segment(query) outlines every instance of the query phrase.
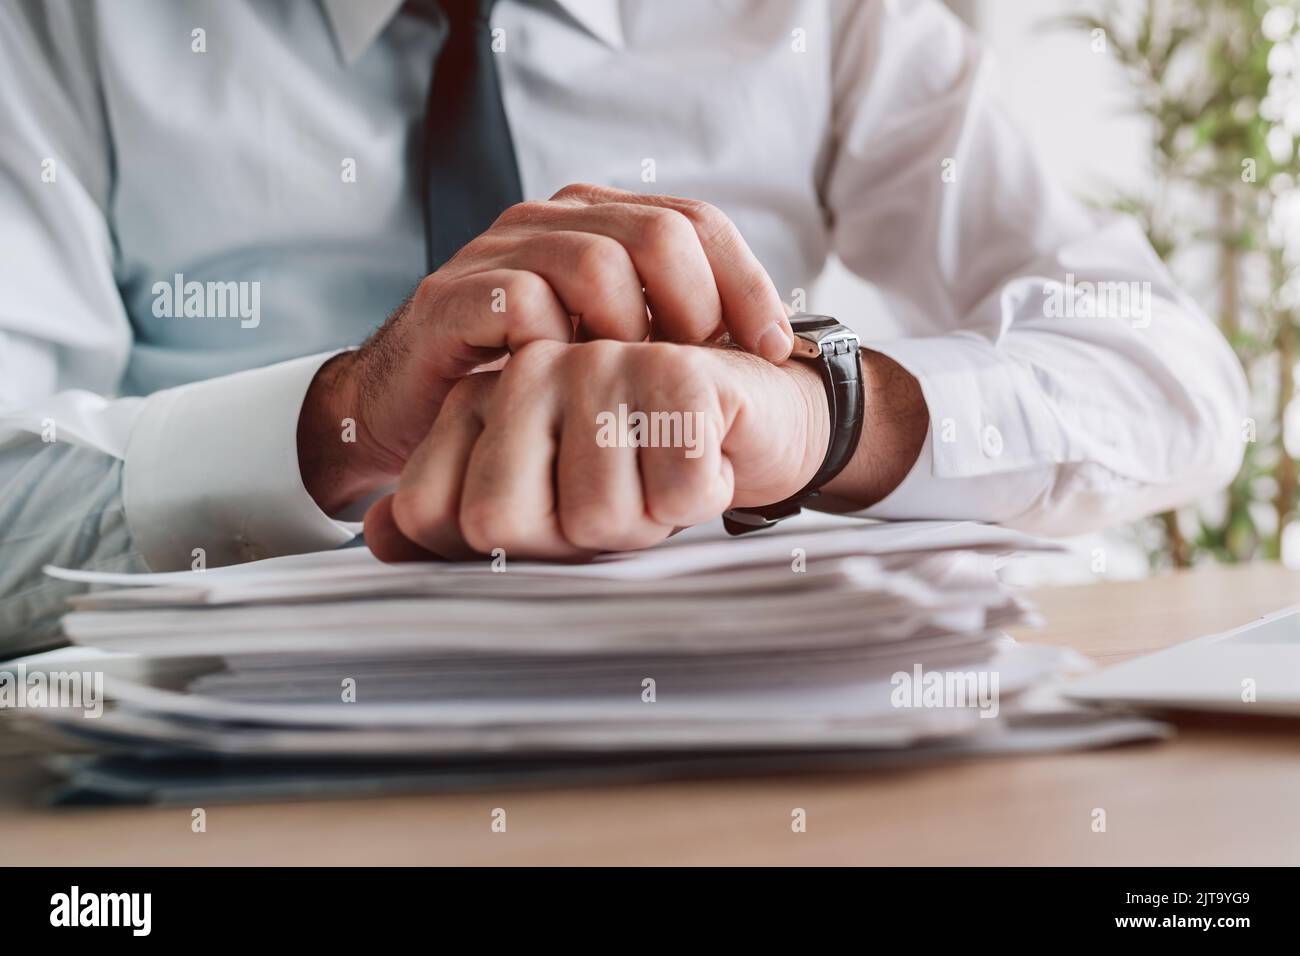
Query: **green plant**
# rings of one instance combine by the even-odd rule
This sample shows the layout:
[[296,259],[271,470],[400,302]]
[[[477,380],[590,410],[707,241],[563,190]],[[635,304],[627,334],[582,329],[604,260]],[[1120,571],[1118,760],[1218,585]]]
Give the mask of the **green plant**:
[[1154,527],[1138,529],[1154,566],[1186,566],[1208,556],[1226,562],[1281,557],[1285,532],[1300,505],[1295,452],[1286,448],[1285,424],[1296,402],[1295,368],[1300,355],[1300,200],[1297,140],[1300,135],[1300,0],[1103,0],[1064,20],[1068,27],[1087,32],[1094,51],[1114,57],[1125,74],[1135,110],[1149,122],[1153,185],[1140,193],[1112,195],[1106,204],[1135,216],[1142,223],[1154,248],[1175,274],[1212,273],[1212,289],[1195,289],[1217,297],[1219,324],[1239,356],[1252,384],[1252,417],[1242,423],[1246,457],[1222,508],[1191,508],[1159,516]]

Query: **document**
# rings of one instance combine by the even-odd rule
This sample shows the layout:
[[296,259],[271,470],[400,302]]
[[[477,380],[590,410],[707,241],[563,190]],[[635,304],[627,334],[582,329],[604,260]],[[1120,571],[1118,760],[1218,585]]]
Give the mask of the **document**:
[[[860,764],[869,756],[922,750],[932,756],[1086,745],[1156,733],[1156,725],[1083,714],[1065,706],[1031,712],[1019,703],[1082,663],[1067,650],[1015,643],[1004,630],[1036,623],[1034,611],[998,574],[1012,555],[1055,549],[1055,545],[1017,532],[965,522],[879,522],[853,517],[808,513],[767,532],[731,539],[716,525],[690,529],[651,549],[570,564],[501,560],[384,565],[360,548],[268,560],[229,568],[137,575],[48,569],[52,575],[93,585],[62,621],[75,653],[103,656],[110,707],[92,721],[70,710],[45,712],[45,729],[100,754],[59,762],[77,795],[107,787],[143,800],[202,787],[204,773],[221,793],[251,793],[274,776],[278,792],[332,791],[339,783],[333,760],[364,769],[376,786],[439,785],[489,776],[537,780],[572,772],[624,774],[696,767],[690,755],[785,759],[851,753]],[[268,775],[268,762],[300,770]]]

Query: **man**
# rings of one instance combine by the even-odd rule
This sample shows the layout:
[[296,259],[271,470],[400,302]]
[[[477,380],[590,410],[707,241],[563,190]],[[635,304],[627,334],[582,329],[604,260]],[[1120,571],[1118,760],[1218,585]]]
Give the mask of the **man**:
[[[492,552],[560,559],[646,545],[733,507],[769,505],[805,487],[827,453],[831,416],[817,370],[795,359],[784,301],[798,303],[832,251],[879,290],[887,310],[836,316],[860,335],[866,411],[856,452],[822,491],[839,506],[881,517],[973,518],[1050,533],[1079,533],[1176,504],[1225,484],[1238,466],[1245,387],[1240,368],[1211,322],[1176,289],[1132,221],[1090,215],[1055,186],[990,100],[987,66],[965,29],[936,2],[741,0],[714,4],[603,0],[283,0],[279,2],[9,0],[0,7],[0,631],[14,648],[48,638],[68,589],[41,576],[43,564],[116,570],[202,567],[342,545],[360,529],[344,519],[367,507],[366,539],[383,558]],[[598,441],[598,420],[621,409],[688,414],[699,423],[697,452]],[[1136,290],[1115,309],[1090,290]]]

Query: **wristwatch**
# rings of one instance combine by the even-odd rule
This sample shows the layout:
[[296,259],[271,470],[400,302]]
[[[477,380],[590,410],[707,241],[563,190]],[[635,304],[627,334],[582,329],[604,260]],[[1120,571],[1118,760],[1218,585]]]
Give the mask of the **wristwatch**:
[[858,445],[863,425],[865,396],[858,336],[831,316],[797,315],[789,319],[794,333],[793,359],[815,362],[825,385],[830,421],[830,438],[824,460],[812,478],[802,489],[786,499],[766,506],[732,509],[723,514],[723,523],[729,534],[738,535],[773,526],[785,518],[798,514],[803,503],[819,494],[822,487],[836,476],[850,461]]

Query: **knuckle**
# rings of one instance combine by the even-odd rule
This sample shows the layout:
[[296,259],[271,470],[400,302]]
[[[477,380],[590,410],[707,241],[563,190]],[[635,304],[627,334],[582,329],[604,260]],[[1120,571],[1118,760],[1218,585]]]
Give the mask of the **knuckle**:
[[393,497],[392,512],[393,520],[399,530],[410,540],[420,542],[429,540],[430,535],[452,524],[456,518],[444,501],[436,497],[420,493],[419,489],[399,487]]
[[646,547],[663,537],[663,533],[626,508],[617,507],[610,503],[591,501],[575,503],[567,508],[561,508],[560,517],[561,531],[566,541],[577,548],[589,551],[622,550]]
[[637,244],[646,251],[656,256],[667,257],[675,254],[685,246],[698,241],[694,226],[685,214],[675,210],[661,207],[646,207],[646,211],[640,214],[640,221],[637,233]]
[[618,281],[626,258],[626,252],[617,241],[609,237],[592,234],[586,234],[578,241],[574,256],[574,270],[579,278],[598,287],[607,287]]
[[554,294],[545,279],[535,273],[515,270],[503,284],[505,301],[505,313],[508,321],[513,322],[546,311],[551,305]]
[[697,346],[673,346],[671,357],[673,367],[677,370],[679,379],[685,383],[693,385],[706,381],[716,369],[713,368],[713,355]]
[[525,225],[534,223],[544,216],[548,209],[547,204],[540,201],[532,200],[515,204],[509,207],[500,214],[494,222],[492,228]]
[[698,347],[685,346],[663,342],[644,343],[638,358],[644,373],[659,385],[670,388],[689,385],[704,380],[707,356],[700,354]]
[[492,399],[490,415],[493,421],[508,417],[512,411],[528,407],[536,392],[541,375],[538,364],[526,361],[519,361],[517,356],[512,356],[502,373],[501,381]]
[[734,242],[738,235],[738,231],[728,216],[715,206],[700,200],[687,199],[681,201],[680,210],[691,222],[700,237],[707,243],[726,246]]
[[478,553],[487,554],[497,547],[511,550],[513,545],[514,523],[507,504],[492,497],[481,497],[476,499],[463,502],[459,514],[460,531],[467,544]]
[[568,183],[550,197],[552,201],[575,201],[589,202],[594,201],[600,188],[590,183]]
[[675,485],[671,488],[659,489],[647,492],[646,497],[645,509],[650,518],[657,522],[671,525],[676,524],[685,510],[683,506],[686,502],[684,490],[680,491],[681,485]]
[[626,353],[627,344],[612,340],[600,339],[571,346],[565,353],[566,371],[571,375],[584,377],[596,370],[608,368],[621,361]]
[[706,459],[689,459],[681,456],[678,451],[671,460],[677,462],[677,467],[670,472],[671,480],[664,480],[665,475],[650,484],[645,493],[645,510],[650,519],[662,525],[677,526],[697,523],[715,518],[725,510],[731,497],[731,488],[703,463]]
[[500,380],[491,397],[490,402],[492,415],[509,415],[511,410],[529,407],[535,402],[549,380],[555,377],[557,350],[565,348],[562,344],[547,340],[535,340],[526,343],[513,352],[500,373]]
[[[646,495],[646,511],[652,520],[662,525],[673,526],[691,522],[694,515],[700,511],[704,496],[708,490],[704,480],[693,480],[689,472],[679,482]],[[716,513],[722,513],[719,507]]]
[[459,249],[428,278],[445,288],[458,289],[462,282],[479,274],[493,263],[504,258],[518,240],[503,234],[495,222],[492,227],[471,239]]
[[508,380],[533,380],[537,375],[544,374],[558,358],[564,354],[565,344],[549,340],[535,340],[524,344],[512,354],[502,373],[503,377]]
[[672,348],[668,343],[649,342],[636,354],[636,361],[642,372],[660,382],[667,376],[676,376],[678,372],[677,360],[689,361],[688,356],[678,356],[678,350]]
[[595,503],[583,502],[563,506],[560,510],[559,516],[562,535],[569,543],[578,548],[589,550],[598,550],[605,546],[606,536],[615,526],[616,516],[608,509]]
[[437,302],[443,296],[448,285],[446,277],[439,272],[434,272],[423,277],[418,284],[410,300],[412,307],[419,312],[423,313],[427,311],[431,304]]

